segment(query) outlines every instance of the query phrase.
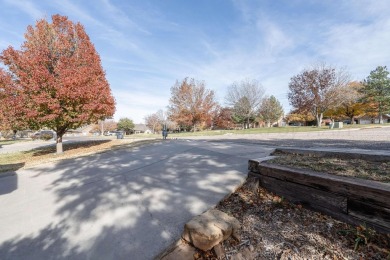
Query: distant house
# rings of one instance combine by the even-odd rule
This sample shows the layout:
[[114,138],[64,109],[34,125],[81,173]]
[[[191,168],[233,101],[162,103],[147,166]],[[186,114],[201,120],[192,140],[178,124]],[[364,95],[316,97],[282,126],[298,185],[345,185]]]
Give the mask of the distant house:
[[139,134],[143,133],[146,134],[150,134],[153,132],[144,124],[135,124],[134,128],[133,131],[134,129],[134,134]]
[[355,120],[357,124],[369,124],[373,123],[374,120],[375,119],[370,116],[364,115],[365,116],[356,117]]
[[75,129],[71,129],[67,130],[64,136],[86,136],[92,134],[92,130],[94,126],[92,125],[85,125]]
[[[358,124],[379,124],[379,120],[378,116],[374,117],[366,115],[363,116],[355,118],[355,120],[357,123]],[[390,115],[383,114],[382,117],[384,123],[390,123]]]

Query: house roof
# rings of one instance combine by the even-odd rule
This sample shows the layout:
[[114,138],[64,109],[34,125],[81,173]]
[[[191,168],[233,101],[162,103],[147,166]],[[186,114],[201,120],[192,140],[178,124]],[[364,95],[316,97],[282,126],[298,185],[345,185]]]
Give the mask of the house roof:
[[134,131],[140,131],[144,132],[148,130],[151,130],[144,124],[135,124],[134,129]]

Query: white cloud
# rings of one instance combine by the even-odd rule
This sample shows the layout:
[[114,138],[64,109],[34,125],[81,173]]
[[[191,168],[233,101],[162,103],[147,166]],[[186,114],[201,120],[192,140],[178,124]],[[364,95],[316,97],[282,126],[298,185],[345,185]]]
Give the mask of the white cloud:
[[169,100],[169,93],[163,93],[163,92],[159,94],[154,91],[149,91],[146,89],[143,91],[135,91],[132,89],[127,90],[113,90],[113,94],[116,99],[117,105],[117,110],[114,117],[115,120],[119,120],[120,118],[125,117],[131,118],[134,122],[139,123],[143,122],[146,115],[154,113],[161,109],[165,110]]
[[9,0],[5,0],[6,3],[10,5],[12,5],[16,7],[20,10],[28,15],[34,20],[44,18],[45,13],[38,8],[35,4],[30,1],[18,0],[19,1]]
[[80,4],[74,4],[73,2],[66,0],[56,2],[53,6],[65,13],[75,21],[79,21],[87,27],[87,33],[91,34],[88,28],[94,28],[94,34],[99,39],[107,42],[115,48],[119,48],[124,50],[136,52],[141,50],[140,49],[135,40],[127,34],[126,35],[126,30],[119,30],[114,27],[115,23],[105,22],[108,21],[122,19],[122,22],[124,19],[122,15],[121,18],[116,18],[116,14],[113,6],[111,6],[107,1],[101,8],[103,17],[97,15],[97,13],[92,13],[92,11],[87,9]]
[[257,21],[257,27],[260,29],[264,44],[264,51],[270,55],[278,55],[280,52],[293,46],[293,38],[288,35],[284,32],[282,28],[268,18],[262,18]]
[[89,11],[84,10],[80,5],[77,5],[68,0],[63,0],[61,1],[56,1],[55,3],[51,3],[53,7],[56,7],[56,9],[61,10],[63,14],[64,13],[68,14],[70,16],[77,18],[76,22],[77,21],[81,21],[84,23],[88,23],[96,26],[103,27],[104,27],[104,23],[96,19],[91,15]]
[[380,65],[388,65],[390,60],[389,44],[390,42],[390,18],[386,19],[382,19],[368,24],[362,24],[352,23],[337,25],[331,28],[330,29],[326,36],[326,42],[321,46],[319,46],[319,52],[325,57],[340,64],[346,65],[353,70],[355,77],[366,77],[371,70]]
[[103,10],[105,10],[106,16],[111,18],[109,19],[118,26],[121,27],[126,27],[146,34],[150,34],[150,32],[129,18],[129,16],[124,12],[111,3],[109,0],[101,0]]

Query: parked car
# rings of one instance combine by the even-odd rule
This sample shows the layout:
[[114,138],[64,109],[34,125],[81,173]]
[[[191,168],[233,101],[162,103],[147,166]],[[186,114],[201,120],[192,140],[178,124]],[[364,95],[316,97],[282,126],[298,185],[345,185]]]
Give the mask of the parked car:
[[112,136],[116,135],[115,131],[105,131],[104,134],[106,136]]
[[42,140],[46,140],[55,139],[56,137],[56,133],[54,131],[48,130],[42,130],[40,131],[35,133],[30,137],[34,140],[38,140],[38,139]]
[[302,126],[302,123],[298,122],[291,122],[290,121],[289,126]]
[[109,136],[117,136],[119,134],[123,133],[123,131],[108,131],[104,133],[104,135]]

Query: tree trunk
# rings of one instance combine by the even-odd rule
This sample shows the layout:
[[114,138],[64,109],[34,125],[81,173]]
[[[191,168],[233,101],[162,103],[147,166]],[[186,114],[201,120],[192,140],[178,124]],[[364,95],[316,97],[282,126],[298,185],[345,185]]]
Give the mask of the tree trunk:
[[57,132],[56,145],[56,153],[58,154],[62,154],[63,152],[62,136],[63,135],[58,135],[58,134]]
[[379,115],[379,124],[383,124],[383,116],[381,112]]
[[271,127],[271,122],[269,121],[267,121],[267,126],[268,128]]
[[318,114],[317,112],[316,117],[317,123],[317,127],[320,128],[322,123],[323,114],[322,113]]

